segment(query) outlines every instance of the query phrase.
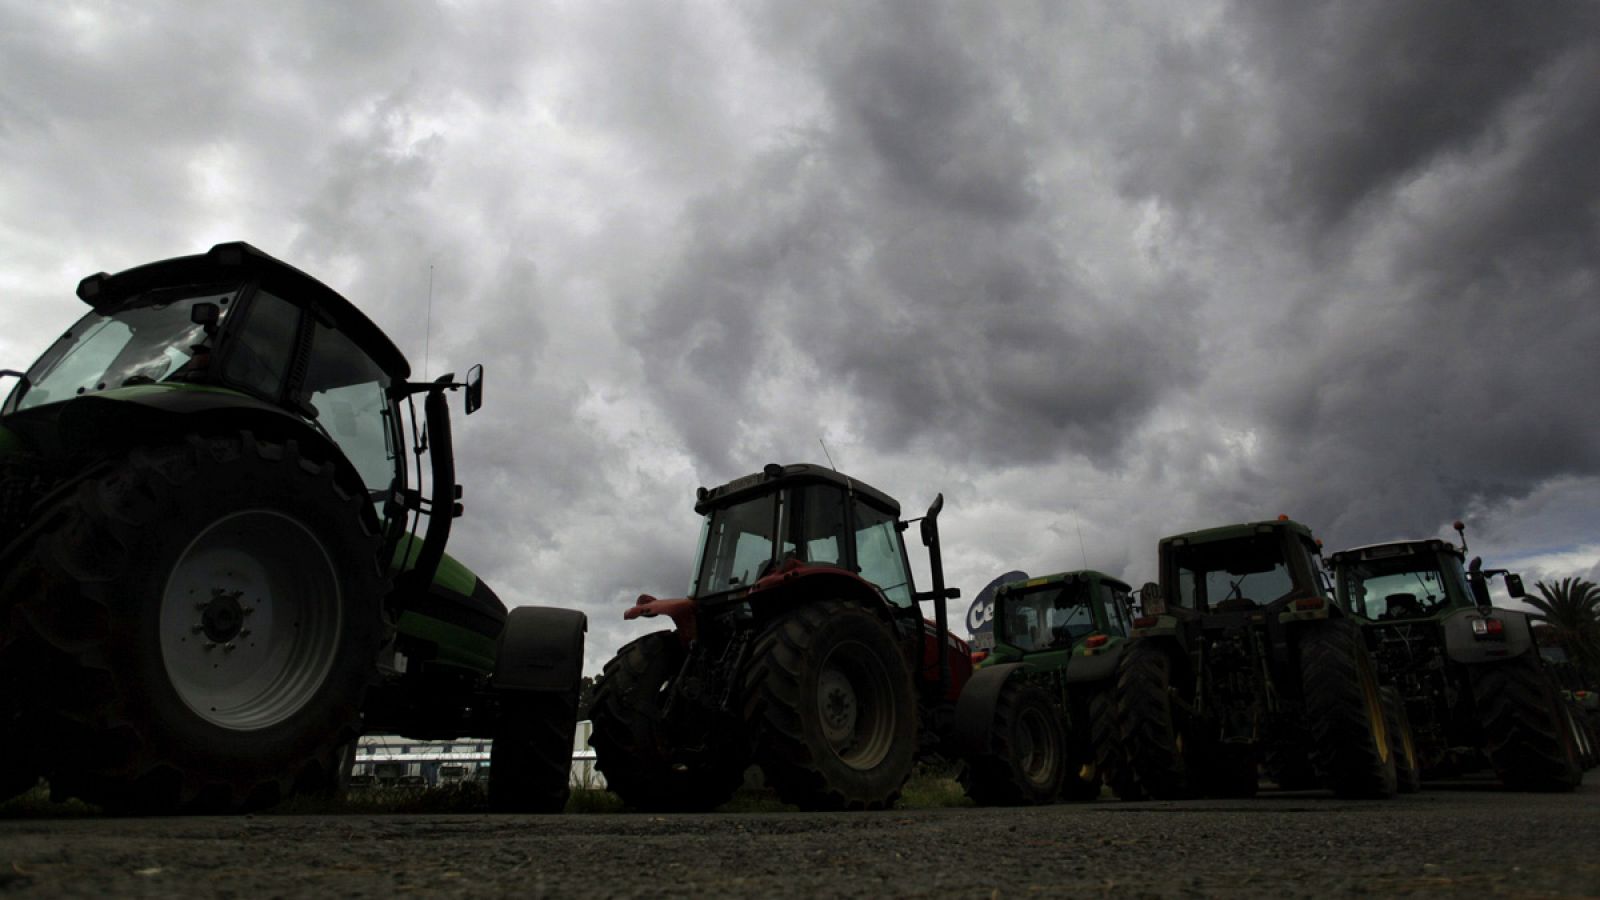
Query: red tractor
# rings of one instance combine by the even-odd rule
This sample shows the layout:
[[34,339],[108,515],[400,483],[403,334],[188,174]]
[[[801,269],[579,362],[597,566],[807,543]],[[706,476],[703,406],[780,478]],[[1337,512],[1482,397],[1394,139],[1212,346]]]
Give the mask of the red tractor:
[[[972,671],[968,646],[947,631],[946,600],[960,595],[944,585],[937,524],[942,494],[920,520],[901,521],[898,501],[866,484],[819,465],[772,465],[716,488],[699,488],[696,511],[705,517],[695,575],[687,598],[662,600],[642,595],[624,618],[666,616],[676,626],[629,642],[605,667],[592,709],[592,745],[609,787],[635,808],[663,811],[710,810],[729,800],[752,761],[783,800],[807,810],[878,809],[892,807],[918,755],[936,750],[952,721],[955,702]],[[902,535],[912,521],[920,521],[921,542],[928,548],[932,590],[915,591]],[[924,621],[919,603],[934,603],[935,621]]]

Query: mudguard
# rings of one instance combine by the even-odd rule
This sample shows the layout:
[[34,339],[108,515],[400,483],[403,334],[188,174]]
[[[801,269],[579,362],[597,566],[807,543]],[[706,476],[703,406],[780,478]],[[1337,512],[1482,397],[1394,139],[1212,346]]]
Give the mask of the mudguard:
[[1011,676],[1026,667],[1027,663],[1011,663],[979,668],[960,693],[954,718],[952,735],[958,751],[965,755],[978,755],[988,752],[990,729],[1002,690]]
[[1495,608],[1489,611],[1489,617],[1500,620],[1503,625],[1502,637],[1498,639],[1486,639],[1475,636],[1472,623],[1486,617],[1476,609],[1462,609],[1448,615],[1441,621],[1447,657],[1453,662],[1469,665],[1512,658],[1533,651],[1532,633],[1526,612]]
[[500,638],[492,684],[495,690],[550,692],[576,691],[581,679],[587,619],[583,613],[575,610],[543,607],[518,607],[510,612]]
[[1065,680],[1067,684],[1072,685],[1094,682],[1107,681],[1114,679],[1128,643],[1126,640],[1119,640],[1098,651],[1080,648],[1076,650],[1066,669]]

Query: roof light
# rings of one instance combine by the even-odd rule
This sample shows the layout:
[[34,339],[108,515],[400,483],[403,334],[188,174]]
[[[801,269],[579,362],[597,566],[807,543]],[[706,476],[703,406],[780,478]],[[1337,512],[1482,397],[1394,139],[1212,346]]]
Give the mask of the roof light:
[[1289,521],[1289,516],[1286,514],[1279,514],[1276,519],[1281,522],[1285,522]]

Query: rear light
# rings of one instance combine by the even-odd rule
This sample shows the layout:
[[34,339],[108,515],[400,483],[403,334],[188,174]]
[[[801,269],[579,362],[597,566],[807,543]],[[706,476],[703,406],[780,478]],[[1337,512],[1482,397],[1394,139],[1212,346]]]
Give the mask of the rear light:
[[1310,597],[1308,598],[1297,599],[1294,603],[1295,608],[1300,611],[1310,611],[1321,610],[1326,606],[1326,602],[1325,598],[1319,597]]
[[1472,628],[1475,636],[1482,639],[1503,638],[1504,626],[1501,620],[1493,618],[1482,618],[1472,620]]
[[1091,649],[1100,647],[1105,645],[1109,639],[1107,635],[1097,633],[1089,636],[1085,639],[1084,646]]
[[989,652],[985,650],[971,652],[971,662],[975,665],[979,664],[988,658]]
[[1148,628],[1157,625],[1159,621],[1159,616],[1144,616],[1133,619],[1133,628]]

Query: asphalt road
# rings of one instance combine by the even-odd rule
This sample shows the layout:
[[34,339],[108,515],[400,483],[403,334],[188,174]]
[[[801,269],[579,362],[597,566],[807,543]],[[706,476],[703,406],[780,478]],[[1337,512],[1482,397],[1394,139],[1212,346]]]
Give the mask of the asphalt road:
[[1345,802],[1320,793],[1265,793],[1254,800],[1141,803],[1100,802],[1035,809],[939,809],[867,814],[578,815],[543,817],[457,815],[186,818],[182,819],[16,819],[0,821],[0,893],[37,896],[356,897],[433,896],[618,897],[719,896],[976,897],[1206,895],[1292,897],[1354,894],[1571,897],[1600,895],[1600,783],[1568,795],[1509,794],[1477,785],[1430,791],[1388,802]]

